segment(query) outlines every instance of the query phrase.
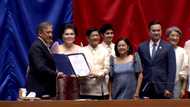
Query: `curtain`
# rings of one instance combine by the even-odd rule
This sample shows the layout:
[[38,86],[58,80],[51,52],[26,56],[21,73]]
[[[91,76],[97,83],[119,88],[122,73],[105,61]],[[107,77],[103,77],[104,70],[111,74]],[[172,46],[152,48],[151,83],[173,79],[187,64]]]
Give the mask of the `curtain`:
[[148,27],[147,29],[148,23],[152,20],[158,20],[161,22],[163,30],[163,40],[167,38],[164,33],[166,28],[172,26],[177,26],[181,28],[184,34],[184,35],[180,43],[181,46],[183,46],[185,41],[190,38],[190,5],[189,7],[190,1],[188,0],[74,0],[73,3],[73,20],[79,30],[79,35],[77,41],[79,42],[83,41],[85,45],[86,44],[86,40],[85,33],[88,27],[90,26],[99,27],[103,24],[106,23],[110,23],[114,25],[116,35],[114,39],[115,40],[116,40],[121,37],[128,37],[129,39],[132,43],[135,49],[136,48],[137,48],[141,42],[148,39],[149,38],[148,33]]
[[54,34],[55,40],[58,36],[58,32],[59,26],[60,26],[65,23],[69,23],[72,22],[72,1],[70,0],[0,0],[0,56],[0,100],[16,100],[18,96],[18,89],[22,87],[25,87],[26,79],[26,70],[28,63],[28,52],[31,45],[35,38],[37,37],[36,32],[36,28],[39,23],[43,21],[47,21],[51,22],[54,26],[55,31]]
[[88,27],[94,26],[98,28],[103,24],[108,23],[112,23],[115,30],[115,34],[114,41],[121,37],[128,37],[132,44],[135,49],[138,47],[141,42],[149,38],[148,34],[148,30],[147,26],[150,21],[155,19],[160,20],[163,28],[163,38],[166,40],[167,37],[164,34],[166,28],[175,25],[181,28],[184,35],[179,45],[183,46],[184,42],[189,39],[190,31],[190,5],[190,0],[0,0],[0,100],[16,100],[18,96],[18,88],[25,87],[26,79],[26,70],[28,63],[28,51],[32,43],[37,36],[36,33],[36,28],[39,23],[43,21],[50,21],[54,26],[54,40],[58,39],[60,27],[66,23],[74,23],[78,30],[78,35],[76,40],[76,44],[81,42],[85,45],[87,44],[86,35],[85,33]]

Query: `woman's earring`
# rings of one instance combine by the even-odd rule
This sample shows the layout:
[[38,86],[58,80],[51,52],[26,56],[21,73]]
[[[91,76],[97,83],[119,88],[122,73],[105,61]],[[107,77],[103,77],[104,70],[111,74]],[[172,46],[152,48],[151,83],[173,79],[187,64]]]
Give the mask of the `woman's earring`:
[[127,48],[127,51],[129,51],[129,48]]

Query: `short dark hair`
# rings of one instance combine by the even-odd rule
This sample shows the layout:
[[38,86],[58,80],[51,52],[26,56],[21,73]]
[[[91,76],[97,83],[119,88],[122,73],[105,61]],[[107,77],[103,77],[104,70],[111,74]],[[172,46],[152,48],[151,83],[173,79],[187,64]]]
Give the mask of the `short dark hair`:
[[104,33],[108,30],[114,30],[111,24],[105,24],[103,25],[102,25],[99,31],[99,32],[103,34]]
[[37,33],[44,31],[42,30],[44,29],[48,27],[46,26],[51,26],[53,25],[49,22],[47,21],[43,21],[45,22],[41,22],[38,26],[37,29]]
[[158,20],[154,20],[150,21],[150,23],[148,24],[148,28],[150,31],[151,26],[154,25],[158,24],[161,25],[160,21]]
[[72,29],[74,32],[76,36],[78,34],[77,29],[74,25],[70,23],[67,23],[65,24],[64,25],[60,27],[60,34],[59,38],[62,39],[62,36],[66,29]]
[[92,32],[97,31],[99,34],[99,30],[98,29],[94,27],[91,27],[87,29],[86,34],[88,38],[89,38]]
[[118,58],[120,55],[118,51],[118,47],[117,49],[118,45],[118,43],[121,41],[123,41],[127,44],[129,48],[128,51],[128,55],[132,54],[133,53],[133,49],[131,44],[129,40],[126,38],[119,38],[116,42],[114,49],[115,50],[115,54]]

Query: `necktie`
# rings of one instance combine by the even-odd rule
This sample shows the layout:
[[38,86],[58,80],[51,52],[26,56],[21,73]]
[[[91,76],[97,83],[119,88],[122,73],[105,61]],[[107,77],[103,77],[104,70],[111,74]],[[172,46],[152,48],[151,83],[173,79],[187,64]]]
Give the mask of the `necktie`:
[[156,53],[156,45],[158,44],[154,43],[153,46],[152,53],[152,57],[153,59]]

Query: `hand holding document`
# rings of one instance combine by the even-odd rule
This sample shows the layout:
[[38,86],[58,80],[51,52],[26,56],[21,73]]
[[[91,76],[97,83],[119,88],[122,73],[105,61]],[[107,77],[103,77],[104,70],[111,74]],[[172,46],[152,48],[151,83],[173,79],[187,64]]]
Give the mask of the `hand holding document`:
[[[94,78],[100,78],[105,76],[107,74],[105,72],[100,70],[95,70],[93,68],[89,75],[89,77]],[[100,72],[97,72],[98,71]]]
[[77,53],[75,54],[67,54],[69,55],[61,54],[53,54],[55,63],[56,63],[56,66],[59,72],[63,72],[66,75],[73,75],[73,74],[80,77],[87,76],[90,74],[90,69],[86,59],[83,53]]

